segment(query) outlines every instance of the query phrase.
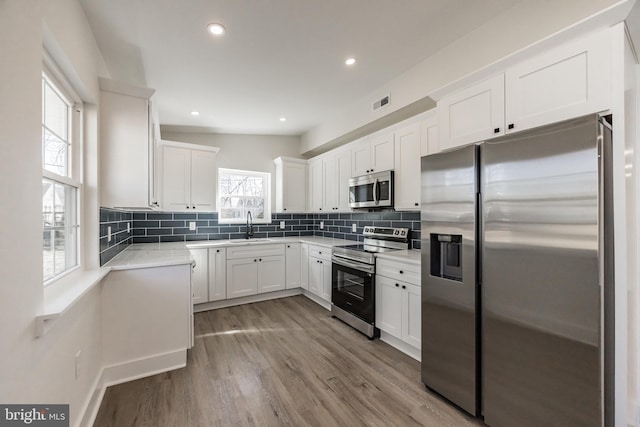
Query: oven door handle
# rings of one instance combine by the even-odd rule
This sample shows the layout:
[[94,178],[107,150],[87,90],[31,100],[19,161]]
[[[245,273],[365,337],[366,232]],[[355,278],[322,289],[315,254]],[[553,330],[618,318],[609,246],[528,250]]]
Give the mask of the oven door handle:
[[333,255],[332,260],[333,263],[350,268],[368,273],[373,274],[375,270],[375,265],[370,265],[351,262],[343,258],[336,256],[338,255]]

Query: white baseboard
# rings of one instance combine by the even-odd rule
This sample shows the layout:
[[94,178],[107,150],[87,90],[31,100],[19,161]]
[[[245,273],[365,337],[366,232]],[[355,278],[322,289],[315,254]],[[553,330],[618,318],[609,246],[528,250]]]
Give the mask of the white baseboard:
[[325,300],[310,292],[304,289],[303,294],[303,295],[327,310],[331,310],[331,302]]
[[194,313],[235,306],[251,303],[287,297],[301,294],[303,292],[302,288],[294,288],[285,290],[266,293],[237,298],[203,303],[195,305],[193,309]]
[[421,361],[421,349],[416,348],[393,336],[382,331],[381,332],[380,340],[386,343],[408,355],[417,361]]
[[76,427],[92,426],[94,422],[103,399],[107,387],[118,384],[130,381],[185,367],[186,363],[187,349],[183,349],[172,352],[149,357],[130,361],[115,365],[107,366],[102,368],[94,383],[93,391],[87,400]]

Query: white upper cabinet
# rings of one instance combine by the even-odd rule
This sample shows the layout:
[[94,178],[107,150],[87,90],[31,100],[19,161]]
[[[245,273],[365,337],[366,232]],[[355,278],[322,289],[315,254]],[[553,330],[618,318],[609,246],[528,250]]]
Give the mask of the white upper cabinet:
[[157,135],[157,125],[154,121],[154,116],[150,99],[155,89],[140,88],[100,78],[100,153],[101,207],[142,208],[157,207],[157,201],[154,197],[155,144]]
[[506,69],[504,73],[467,88],[443,97],[438,103],[437,112],[440,132],[439,149],[443,150],[485,140],[498,136],[609,109],[610,85],[609,39],[607,30],[547,50]]
[[388,130],[379,132],[352,144],[352,176],[360,176],[370,173],[394,169],[394,133]]
[[276,208],[275,212],[305,212],[306,208],[307,186],[307,160],[283,157],[279,157],[273,160],[276,166]]
[[349,189],[348,184],[351,174],[352,161],[350,149],[339,149],[331,152],[322,158],[323,166],[323,211],[349,211],[349,197],[348,193]]
[[173,211],[215,211],[216,201],[216,160],[217,148],[180,143],[169,141],[162,141],[162,209]]
[[439,144],[439,128],[437,124],[437,120],[434,109],[433,111],[433,115],[421,121],[420,155],[423,156],[440,151]]
[[504,134],[504,75],[500,74],[492,78],[443,98],[438,102],[437,111],[437,119],[440,131],[439,148],[443,150],[491,138]]
[[396,130],[395,135],[395,166],[394,205],[396,210],[414,210],[420,208],[420,175],[421,161],[420,157],[421,137],[421,128],[420,123],[416,122]]
[[609,109],[609,84],[610,80],[609,57],[609,38],[604,34],[596,34],[544,52],[508,69],[505,74],[506,116],[507,132],[513,132]]
[[321,158],[316,158],[309,161],[308,167],[309,169],[309,211],[323,211],[323,163]]

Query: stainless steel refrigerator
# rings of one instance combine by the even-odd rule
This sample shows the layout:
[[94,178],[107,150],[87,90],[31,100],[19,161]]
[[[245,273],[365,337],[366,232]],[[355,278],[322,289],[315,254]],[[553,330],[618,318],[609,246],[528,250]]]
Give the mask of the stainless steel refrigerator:
[[422,379],[425,385],[471,414],[483,417],[486,424],[494,427],[585,426],[612,425],[613,393],[613,274],[612,215],[610,165],[611,128],[603,118],[594,115],[510,135],[471,146],[422,158],[421,190],[422,204]]

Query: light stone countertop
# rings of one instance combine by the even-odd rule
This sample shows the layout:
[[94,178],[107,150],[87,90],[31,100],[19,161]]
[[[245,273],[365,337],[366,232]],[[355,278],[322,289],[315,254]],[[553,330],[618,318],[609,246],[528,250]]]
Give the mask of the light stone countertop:
[[334,246],[352,244],[356,241],[315,236],[302,236],[300,237],[286,237],[246,240],[223,240],[180,242],[152,243],[132,244],[103,266],[112,270],[119,270],[158,267],[185,264],[190,264],[194,261],[189,249],[220,247],[227,247],[293,243],[306,243],[330,248]]
[[377,254],[376,253],[376,258],[387,259],[395,261],[403,262],[411,264],[421,266],[421,251],[414,249],[412,250],[403,250],[393,251]]

